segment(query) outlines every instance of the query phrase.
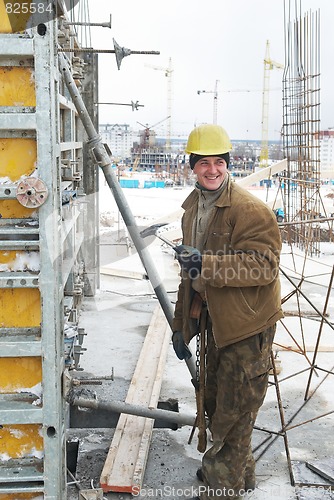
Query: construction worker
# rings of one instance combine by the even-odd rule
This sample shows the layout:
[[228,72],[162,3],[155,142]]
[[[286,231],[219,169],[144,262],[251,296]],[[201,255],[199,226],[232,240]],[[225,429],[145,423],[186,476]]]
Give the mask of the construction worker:
[[211,432],[212,446],[207,449],[205,428],[198,450],[204,452],[202,466],[197,472],[198,479],[203,482],[198,491],[200,500],[232,499],[241,498],[245,490],[255,489],[255,463],[251,449],[251,437],[256,417],[265,397],[271,365],[271,350],[277,322],[282,317],[279,274],[279,260],[281,248],[280,232],[273,212],[265,203],[232,181],[228,171],[231,142],[225,130],[221,126],[208,124],[197,127],[189,134],[186,151],[190,154],[189,165],[198,178],[195,187],[183,204],[182,230],[183,242],[176,255],[181,267],[181,277],[173,322],[173,347],[179,359],[188,359],[191,355],[188,346],[191,339],[197,335],[197,341],[201,346],[200,375],[195,383],[197,403],[197,420],[203,422],[203,410]]

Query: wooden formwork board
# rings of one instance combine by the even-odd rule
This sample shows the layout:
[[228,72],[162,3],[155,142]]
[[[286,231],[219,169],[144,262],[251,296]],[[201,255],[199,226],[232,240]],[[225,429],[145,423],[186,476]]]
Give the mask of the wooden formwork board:
[[[154,420],[144,417],[121,414],[111,444],[108,455],[103,468],[100,480],[100,485],[104,491],[123,492],[132,493],[138,491],[141,487],[146,465]],[[127,403],[153,408],[157,407],[170,338],[170,329],[159,305],[153,314],[131,382],[126,399]]]

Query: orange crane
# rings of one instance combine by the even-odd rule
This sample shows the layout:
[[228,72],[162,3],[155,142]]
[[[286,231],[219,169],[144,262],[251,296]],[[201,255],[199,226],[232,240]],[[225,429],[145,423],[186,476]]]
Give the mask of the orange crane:
[[260,163],[260,167],[268,167],[268,133],[269,111],[269,89],[270,71],[274,69],[284,69],[284,65],[274,61],[270,58],[269,39],[266,42],[266,49],[264,61],[264,77],[263,90],[262,113],[262,137],[261,144]]

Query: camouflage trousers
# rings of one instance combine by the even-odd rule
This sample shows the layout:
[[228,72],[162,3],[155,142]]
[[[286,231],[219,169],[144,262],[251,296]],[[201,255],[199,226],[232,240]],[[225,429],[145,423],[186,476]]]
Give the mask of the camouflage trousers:
[[276,326],[275,324],[264,331],[249,338],[221,349],[217,349],[214,342],[212,333],[208,331],[206,370],[205,403],[213,444],[205,453],[202,460],[202,469],[204,484],[200,489],[200,500],[234,499],[241,498],[247,488],[255,488],[255,463],[251,448],[251,441],[253,428],[258,411],[262,404],[267,390],[269,372],[271,365],[270,357]]

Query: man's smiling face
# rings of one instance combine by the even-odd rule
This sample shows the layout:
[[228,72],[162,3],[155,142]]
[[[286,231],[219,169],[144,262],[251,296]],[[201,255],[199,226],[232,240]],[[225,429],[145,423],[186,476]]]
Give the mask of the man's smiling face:
[[220,157],[213,156],[209,156],[201,159],[195,164],[193,171],[197,176],[197,180],[201,186],[209,190],[214,190],[218,189],[221,185],[226,175],[227,171],[227,164],[225,160]]

